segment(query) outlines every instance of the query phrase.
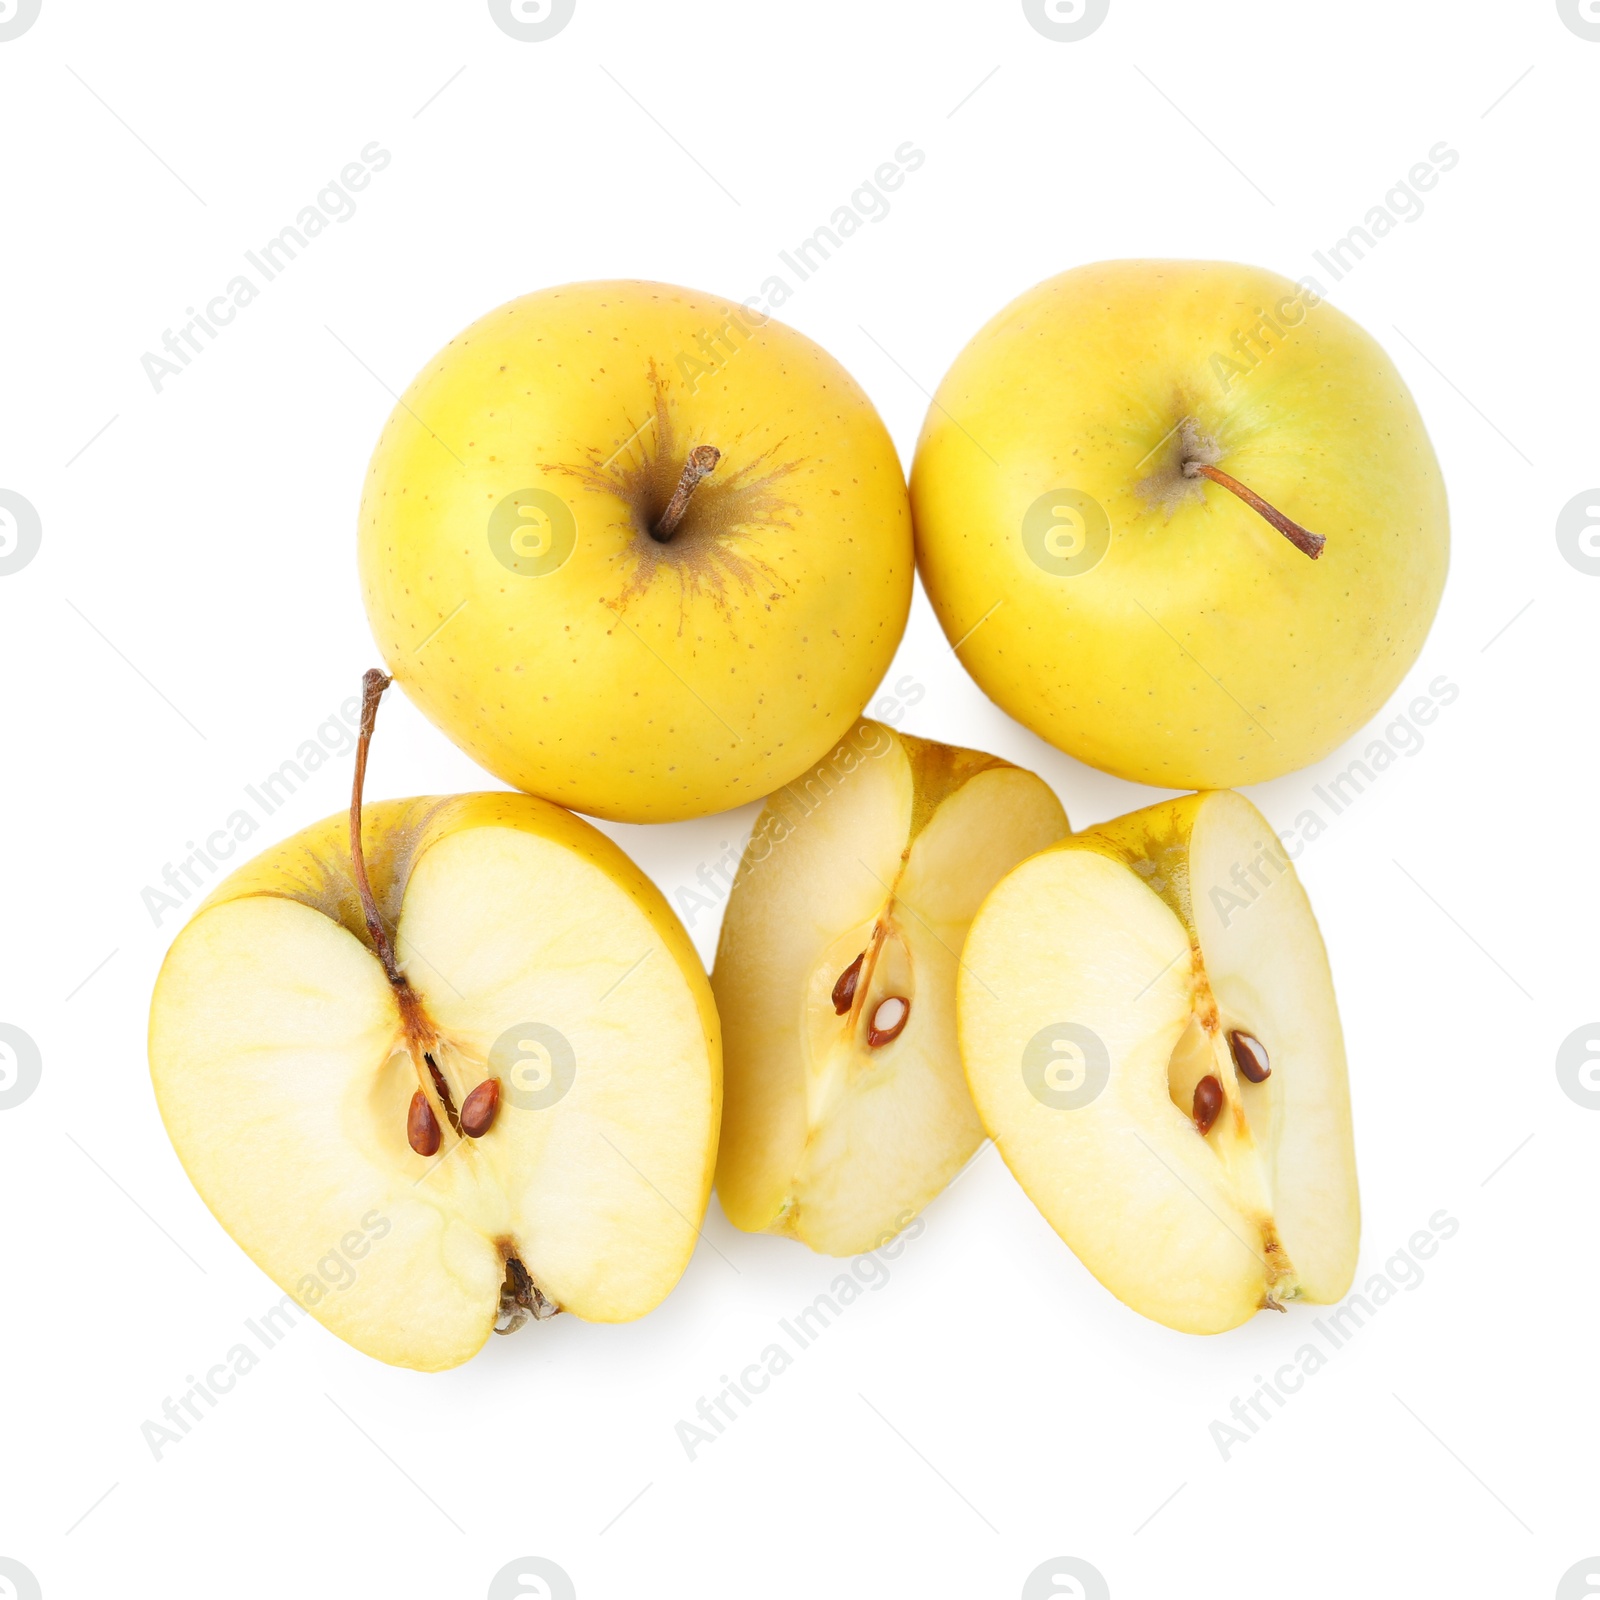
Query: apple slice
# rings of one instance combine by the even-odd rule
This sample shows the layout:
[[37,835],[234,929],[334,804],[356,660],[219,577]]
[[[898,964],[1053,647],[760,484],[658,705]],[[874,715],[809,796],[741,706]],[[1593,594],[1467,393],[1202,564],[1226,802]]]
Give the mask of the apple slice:
[[688,938],[658,891],[611,841],[561,808],[528,796],[497,793],[376,803],[361,819],[360,788],[381,675],[371,673],[352,812],[363,848],[352,856],[350,818],[330,817],[236,871],[201,907],[169,950],[152,999],[149,1060],[163,1119],[188,1175],[223,1226],[272,1279],[348,1343],[389,1363],[435,1371],[466,1361],[490,1334],[563,1309],[590,1321],[629,1321],[657,1305],[685,1269],[709,1195],[720,1102],[719,1032],[708,983]]
[[969,921],[991,886],[1021,860],[1063,838],[1069,827],[1059,802],[1040,778],[991,756],[897,733],[864,720],[831,758],[769,799],[746,849],[725,913],[712,982],[725,1032],[727,1103],[716,1185],[726,1214],[743,1230],[785,1233],[826,1254],[845,1255],[873,1248],[897,1232],[939,1192],[978,1146],[984,1135],[964,1082],[955,1032],[955,977]]
[[1023,864],[995,888],[973,921],[958,985],[961,1046],[971,1088],[984,1124],[1029,1197],[1095,1276],[1131,1308],[1182,1332],[1217,1333],[1293,1298],[1328,1304],[1344,1296],[1355,1274],[1359,1209],[1343,1039],[1325,950],[1305,892],[1266,819],[1239,794],[1218,790],[1160,804],[1080,834]]

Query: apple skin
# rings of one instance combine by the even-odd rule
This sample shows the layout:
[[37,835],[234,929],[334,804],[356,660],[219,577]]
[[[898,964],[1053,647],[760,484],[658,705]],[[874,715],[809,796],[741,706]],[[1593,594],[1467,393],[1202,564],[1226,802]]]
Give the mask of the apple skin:
[[[1381,347],[1346,315],[1285,279],[1257,268],[1216,262],[1119,261],[1080,267],[1035,286],[987,324],[955,360],[929,409],[916,452],[911,485],[920,572],[942,626],[980,687],[1007,712],[1070,755],[1126,779],[1172,788],[1221,788],[1264,781],[1321,759],[1375,715],[1416,660],[1440,600],[1448,561],[1448,516],[1442,476],[1413,399]],[[1074,572],[1049,571],[1027,553],[1022,529],[1031,507],[1050,521],[1050,493],[1073,488],[1099,505],[1107,525]],[[1314,562],[1222,486],[1182,476],[1178,426],[1187,416],[1219,450],[1214,463],[1328,543]],[[1254,334],[1264,309],[1279,327]]]
[[[896,449],[866,395],[826,352],[797,332],[708,294],[646,282],[599,282],[544,290],[504,304],[453,339],[416,378],[386,424],[370,465],[360,511],[359,564],[368,617],[389,670],[416,704],[471,756],[505,782],[597,817],[636,822],[686,819],[760,799],[809,768],[848,730],[886,671],[906,624],[914,570],[908,495]],[[708,443],[723,453],[668,544],[649,537],[693,447]]]

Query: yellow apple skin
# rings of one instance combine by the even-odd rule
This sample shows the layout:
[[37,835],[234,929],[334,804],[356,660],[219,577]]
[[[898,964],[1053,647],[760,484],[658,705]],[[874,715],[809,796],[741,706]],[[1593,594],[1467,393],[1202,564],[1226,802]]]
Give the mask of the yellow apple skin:
[[[1440,600],[1448,561],[1448,515],[1441,473],[1411,394],[1378,343],[1338,310],[1275,273],[1228,263],[1126,260],[1081,267],[1046,281],[1014,301],[975,336],[943,379],[922,430],[911,479],[919,568],[940,621],[974,679],[1005,711],[1072,756],[1127,779],[1176,788],[1219,788],[1268,780],[1322,758],[1376,714],[1417,657]],[[1212,449],[1210,461],[1327,542],[1313,561],[1223,486],[1182,474],[1186,417]],[[1031,557],[1022,532],[1031,507],[1035,549],[1044,523],[1045,564]],[[1080,500],[1054,512],[1052,494],[1075,489],[1105,514]]]
[[[389,419],[370,464],[360,511],[359,564],[368,617],[389,670],[423,712],[481,764],[507,783],[596,816],[636,822],[687,819],[761,798],[808,769],[847,731],[887,669],[909,614],[913,561],[908,495],[896,450],[868,398],[838,363],[802,334],[710,295],[648,282],[601,282],[544,290],[503,305],[457,336],[416,378]],[[669,543],[649,536],[695,445],[722,452]]]

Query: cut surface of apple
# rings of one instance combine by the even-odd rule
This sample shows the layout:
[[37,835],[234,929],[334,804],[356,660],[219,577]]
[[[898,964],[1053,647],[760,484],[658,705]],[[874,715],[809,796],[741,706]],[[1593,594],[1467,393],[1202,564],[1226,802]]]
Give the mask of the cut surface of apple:
[[187,1173],[224,1228],[275,1281],[344,1340],[386,1362],[433,1371],[466,1361],[493,1330],[564,1309],[590,1321],[628,1321],[657,1304],[685,1270],[709,1193],[720,1102],[719,1035],[708,983],[685,933],[657,891],[609,839],[556,806],[525,795],[482,794],[372,804],[361,821],[366,872],[404,984],[396,989],[370,936],[353,872],[344,814],[307,829],[236,872],[200,908],[169,951],[152,1000],[149,1057],[162,1116]]
[[1239,794],[1219,790],[1157,805],[1080,834],[1022,864],[996,887],[974,919],[958,981],[960,1037],[972,1093],[986,1127],[1025,1191],[1092,1273],[1130,1307],[1181,1332],[1216,1333],[1296,1298],[1327,1304],[1347,1293],[1357,1263],[1359,1207],[1343,1039],[1325,949],[1306,895],[1267,820]]
[[1067,834],[1066,814],[1044,781],[995,757],[919,739],[864,720],[827,761],[768,799],[743,857],[724,919],[712,981],[724,1030],[728,1095],[716,1182],[722,1206],[737,1227],[794,1236],[822,1253],[841,1255],[872,1249],[899,1231],[939,1192],[979,1145],[984,1134],[964,1083],[955,1031],[955,977],[969,921],[991,886],[1018,862]]

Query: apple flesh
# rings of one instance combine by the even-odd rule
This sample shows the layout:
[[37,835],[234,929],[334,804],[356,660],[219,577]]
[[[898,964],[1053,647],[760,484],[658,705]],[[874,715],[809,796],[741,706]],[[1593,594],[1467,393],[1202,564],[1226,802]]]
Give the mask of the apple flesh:
[[422,710],[479,763],[507,783],[593,815],[633,822],[681,820],[757,800],[805,770],[847,733],[890,663],[909,614],[913,565],[908,493],[896,448],[869,400],[838,362],[800,333],[711,295],[649,282],[601,282],[549,289],[514,300],[478,320],[429,361],[389,418],[369,466],[359,519],[359,565],[368,618],[390,672]]
[[1340,1300],[1353,1280],[1359,1240],[1359,1207],[1343,1039],[1325,950],[1306,895],[1265,818],[1241,796],[1221,790],[1163,803],[1078,835],[1021,865],[997,886],[973,921],[958,983],[961,1046],[971,1089],[984,1124],[1025,1191],[1096,1278],[1134,1310],[1180,1331],[1209,1334],[1236,1326],[1264,1306]]
[[[525,795],[490,793],[375,803],[362,817],[364,867],[403,982],[392,984],[365,921],[343,813],[303,831],[235,872],[198,910],[169,950],[152,999],[149,1047],[154,1086],[168,1133],[192,1181],[219,1221],[264,1271],[337,1335],[384,1362],[431,1371],[466,1361],[494,1330],[563,1310],[590,1321],[629,1321],[657,1305],[684,1271],[709,1194],[720,1103],[718,1027],[707,981],[686,935],[657,890],[609,839],[557,807]],[[315,1267],[349,1235],[368,1238],[348,1288],[318,1286]]]
[[919,567],[935,611],[964,665],[995,702],[1042,737],[1081,760],[1128,779],[1183,790],[1262,782],[1323,758],[1378,713],[1417,658],[1440,600],[1448,559],[1448,516],[1443,479],[1416,405],[1392,362],[1367,332],[1311,291],[1263,270],[1219,262],[1121,261],[1083,266],[1041,283],[1000,312],[961,352],[940,385],[918,441],[911,482]]
[[953,1014],[958,958],[970,919],[990,887],[1018,862],[1064,837],[1068,824],[1059,802],[1040,778],[991,756],[896,733],[880,724],[863,721],[833,758],[769,800],[755,827],[728,901],[712,981],[724,1029],[728,1097],[716,1184],[725,1213],[741,1229],[785,1234],[833,1256],[869,1250],[894,1234],[940,1192],[984,1137],[962,1075]]

